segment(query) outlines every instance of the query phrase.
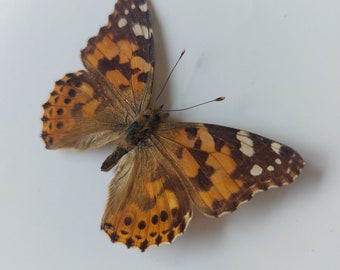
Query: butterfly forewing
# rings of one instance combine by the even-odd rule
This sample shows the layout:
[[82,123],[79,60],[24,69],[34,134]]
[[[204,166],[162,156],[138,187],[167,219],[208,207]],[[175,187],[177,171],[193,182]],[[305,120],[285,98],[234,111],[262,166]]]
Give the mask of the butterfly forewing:
[[154,61],[153,50],[153,40],[150,17],[147,4],[145,0],[118,0],[113,13],[109,18],[109,22],[106,26],[101,28],[97,36],[89,40],[86,48],[81,53],[82,60],[87,69],[94,74],[106,85],[113,90],[114,95],[131,110],[135,115],[144,110],[149,104],[151,93],[153,78]]
[[174,165],[183,175],[182,180],[192,199],[201,211],[209,215],[218,216],[224,213],[233,211],[241,204],[249,200],[257,192],[284,185],[293,181],[303,168],[303,161],[299,154],[292,149],[279,143],[265,138],[261,136],[244,131],[216,125],[204,124],[164,123],[158,130],[155,140],[159,141],[159,146],[162,150],[167,152]]

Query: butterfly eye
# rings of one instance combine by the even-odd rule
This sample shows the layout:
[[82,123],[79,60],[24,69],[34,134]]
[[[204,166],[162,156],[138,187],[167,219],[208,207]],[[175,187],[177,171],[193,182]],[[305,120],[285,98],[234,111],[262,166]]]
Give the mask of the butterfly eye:
[[146,119],[150,119],[151,115],[151,113],[152,112],[149,111],[145,112],[146,113],[142,116]]

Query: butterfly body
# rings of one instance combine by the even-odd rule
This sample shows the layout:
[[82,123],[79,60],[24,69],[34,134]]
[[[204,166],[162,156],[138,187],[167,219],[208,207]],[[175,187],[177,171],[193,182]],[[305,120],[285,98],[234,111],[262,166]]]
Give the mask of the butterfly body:
[[151,135],[156,133],[159,124],[162,118],[160,109],[147,109],[139,115],[135,121],[133,121],[131,125],[127,127],[118,145],[112,154],[106,158],[101,167],[102,171],[108,171],[116,165],[121,157],[133,149],[133,148],[138,146],[143,147],[146,139],[150,138]]
[[116,166],[116,174],[109,185],[107,202],[100,228],[105,231],[113,242],[120,242],[129,247],[137,247],[143,251],[150,246],[171,242],[186,229],[191,218],[193,204],[206,215],[217,217],[236,210],[238,206],[252,198],[256,192],[291,183],[301,172],[304,162],[300,155],[291,148],[280,143],[246,131],[217,125],[197,123],[185,123],[165,121],[167,115],[161,107],[150,108],[153,80],[154,62],[153,34],[146,0],[118,0],[107,25],[99,30],[98,35],[88,41],[87,47],[81,51],[81,58],[87,70],[69,73],[55,83],[55,87],[44,107],[42,139],[48,149],[71,148],[81,150],[99,147],[112,142],[116,147],[103,163],[101,169],[107,171]]

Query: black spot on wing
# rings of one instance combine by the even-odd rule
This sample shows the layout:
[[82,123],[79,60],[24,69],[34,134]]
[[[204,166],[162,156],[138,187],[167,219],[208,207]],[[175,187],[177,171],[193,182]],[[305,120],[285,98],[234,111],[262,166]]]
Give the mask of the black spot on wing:
[[187,135],[187,138],[190,140],[192,140],[196,138],[198,130],[198,128],[194,128],[192,127],[190,128],[185,128],[185,131]]

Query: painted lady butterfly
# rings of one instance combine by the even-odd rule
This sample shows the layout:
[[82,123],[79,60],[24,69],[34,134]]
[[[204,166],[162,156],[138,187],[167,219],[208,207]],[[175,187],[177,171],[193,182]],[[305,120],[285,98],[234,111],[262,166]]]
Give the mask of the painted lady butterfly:
[[186,229],[192,214],[192,203],[205,214],[216,217],[235,210],[239,205],[251,199],[256,192],[291,183],[302,170],[304,162],[297,152],[282,144],[245,131],[209,124],[169,122],[164,121],[166,115],[160,107],[150,108],[154,68],[153,34],[146,0],[118,0],[114,11],[105,27],[101,28],[97,36],[89,40],[87,46],[80,54],[87,71],[83,70],[67,74],[55,83],[55,87],[44,107],[42,136],[47,149],[72,148],[81,150],[99,147],[111,142],[116,143],[116,148],[103,163],[102,170],[107,171],[117,165],[117,172],[109,186],[109,194],[105,211],[102,220],[101,228],[108,234],[113,242],[122,242],[128,247],[137,247],[143,251],[150,246],[172,241]]

